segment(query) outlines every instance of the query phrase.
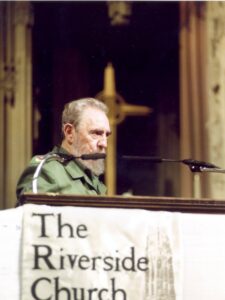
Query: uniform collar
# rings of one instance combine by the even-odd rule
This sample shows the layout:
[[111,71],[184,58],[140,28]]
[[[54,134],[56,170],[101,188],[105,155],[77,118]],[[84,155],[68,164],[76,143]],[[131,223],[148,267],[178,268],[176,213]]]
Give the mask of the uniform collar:
[[[104,184],[99,181],[99,178],[77,161],[75,160],[71,160],[63,164],[67,172],[74,180],[83,178],[83,180],[89,184],[92,187],[99,193],[103,193],[103,195],[106,191],[106,188]],[[63,148],[59,146],[55,146],[52,152],[55,153],[59,153],[67,155],[71,155],[70,153]]]

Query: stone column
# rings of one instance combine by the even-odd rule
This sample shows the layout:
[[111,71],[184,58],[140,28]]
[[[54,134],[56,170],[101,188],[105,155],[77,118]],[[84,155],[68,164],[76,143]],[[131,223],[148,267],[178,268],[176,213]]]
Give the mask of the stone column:
[[[191,158],[197,160],[207,160],[207,136],[206,132],[207,116],[206,83],[207,66],[206,29],[206,21],[205,17],[206,6],[205,2],[192,2],[182,1],[180,4],[180,65],[180,158],[183,159]],[[187,166],[181,164],[181,196],[190,197],[201,197],[208,194],[207,189],[208,186],[206,174],[193,173]]]
[[6,2],[0,7],[4,12],[4,21],[1,28],[4,39],[4,55],[3,59],[4,71],[4,80],[2,83],[2,100],[1,108],[4,112],[4,119],[3,145],[1,149],[1,156],[4,161],[3,179],[1,177],[1,184],[4,190],[3,197],[1,200],[2,206],[6,208],[14,206],[16,201],[15,192],[16,184],[20,174],[30,159],[32,152],[32,73],[31,40],[31,33],[32,17],[31,4],[27,1],[21,2]]
[[[209,113],[207,123],[208,141],[208,160],[225,169],[225,2],[209,1],[207,4],[207,38],[208,60],[207,64],[208,68],[207,97],[207,103]],[[225,199],[225,174],[214,174],[216,173],[210,175],[210,198],[221,198]]]
[[[225,3],[216,1],[202,2],[187,2],[181,2],[180,57],[180,90],[181,110],[180,114],[181,126],[181,157],[207,161],[225,169]],[[200,173],[199,177],[200,189],[201,190],[200,197],[204,197],[217,199],[225,197],[225,174],[219,173]],[[187,170],[182,170],[181,174],[182,182],[182,196],[192,196],[194,188],[193,177]]]
[[1,210],[4,206],[5,185],[4,177],[5,179],[5,162],[4,155],[5,151],[4,142],[4,136],[5,124],[4,119],[5,121],[4,114],[4,63],[4,36],[3,32],[4,20],[4,6],[2,2],[0,2],[0,142],[1,140],[0,147],[0,167],[1,165],[0,172],[0,208]]

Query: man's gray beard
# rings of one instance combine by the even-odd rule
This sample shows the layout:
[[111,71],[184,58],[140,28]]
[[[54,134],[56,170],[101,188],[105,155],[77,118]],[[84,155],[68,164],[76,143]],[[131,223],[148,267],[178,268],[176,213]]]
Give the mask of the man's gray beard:
[[96,160],[79,160],[81,164],[90,170],[96,175],[98,176],[104,173],[105,167],[105,163],[104,159],[100,159]]
[[[104,173],[105,169],[105,161],[104,159],[92,160],[85,160],[79,159],[79,162],[84,166],[90,170],[96,175],[98,176]],[[86,149],[86,145],[82,145],[79,139],[79,138],[75,141],[74,146],[75,152],[75,156],[80,156],[83,154],[92,154],[88,152]]]

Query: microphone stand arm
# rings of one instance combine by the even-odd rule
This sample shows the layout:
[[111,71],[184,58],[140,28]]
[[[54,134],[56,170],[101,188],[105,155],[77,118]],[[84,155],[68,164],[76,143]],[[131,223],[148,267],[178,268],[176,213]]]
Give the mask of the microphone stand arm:
[[55,153],[47,153],[49,154],[45,155],[44,159],[42,160],[41,161],[37,167],[33,176],[32,183],[32,191],[35,195],[36,194],[38,193],[37,182],[40,172],[42,168],[42,167],[47,160],[51,158],[55,158],[57,159],[61,157]]
[[225,173],[225,169],[221,169],[221,168],[213,164],[205,162],[195,160],[191,159],[185,159],[181,160],[175,159],[165,158],[150,156],[138,156],[130,155],[132,156],[127,155],[123,155],[122,158],[124,159],[131,160],[148,161],[154,163],[161,163],[165,162],[178,163],[182,163],[188,166],[191,171],[194,172],[210,172],[221,173]]
[[184,160],[170,159],[165,158],[150,156],[132,156],[124,155],[123,157],[124,159],[133,160],[137,160],[148,161],[154,163],[170,162],[175,163],[182,163],[188,166],[190,170],[194,173],[193,180],[193,188],[194,198],[198,198],[201,196],[200,187],[200,177],[198,173],[203,172],[204,172],[225,173],[225,169],[223,169],[213,164],[202,161],[199,161],[191,159],[182,159]]

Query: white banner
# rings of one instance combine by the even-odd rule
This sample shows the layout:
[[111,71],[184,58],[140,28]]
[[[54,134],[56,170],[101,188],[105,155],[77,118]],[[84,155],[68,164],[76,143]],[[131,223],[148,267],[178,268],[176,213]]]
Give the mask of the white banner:
[[20,292],[20,281],[21,271],[20,267],[21,257],[21,241],[22,225],[23,211],[23,207],[18,207],[17,209],[13,209],[3,210],[0,211],[0,300],[18,300]]
[[181,278],[182,270],[180,262],[181,253],[180,253],[178,224],[176,214],[165,212],[152,212],[143,210],[64,207],[56,207],[30,204],[24,206],[23,243],[22,256],[22,300],[98,300],[177,300],[182,299],[182,285]]

